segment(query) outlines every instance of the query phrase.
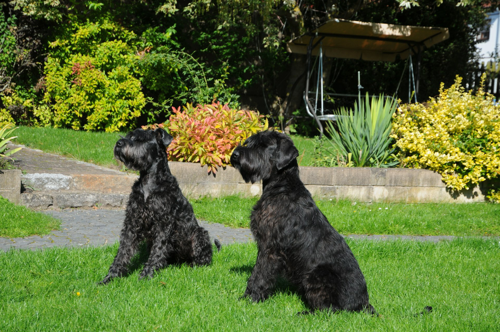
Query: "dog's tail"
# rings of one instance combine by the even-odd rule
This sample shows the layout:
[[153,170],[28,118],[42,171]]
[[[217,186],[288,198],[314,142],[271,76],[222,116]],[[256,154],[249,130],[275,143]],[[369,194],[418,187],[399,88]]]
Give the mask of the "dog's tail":
[[214,243],[216,246],[218,251],[220,251],[221,247],[221,244],[219,240],[218,239],[214,239]]
[[369,305],[365,306],[363,310],[364,312],[369,314],[373,316],[379,316],[378,312],[377,312],[371,304],[367,304]]

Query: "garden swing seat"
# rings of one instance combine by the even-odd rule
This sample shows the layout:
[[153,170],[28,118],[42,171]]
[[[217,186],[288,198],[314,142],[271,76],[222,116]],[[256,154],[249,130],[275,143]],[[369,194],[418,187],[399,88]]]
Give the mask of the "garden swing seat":
[[[373,97],[361,94],[360,73],[358,72],[358,95],[349,94],[325,93],[323,83],[323,52],[327,57],[373,61],[396,61],[396,59],[409,59],[410,82],[413,81],[413,94],[416,102],[418,91],[421,56],[422,51],[449,38],[448,28],[406,26],[390,24],[363,22],[338,19],[334,19],[325,23],[314,30],[292,40],[286,45],[289,52],[307,55],[307,68],[306,85],[303,97],[308,115],[315,119],[320,131],[320,138],[323,133],[323,126],[320,121],[336,121],[340,118],[339,107],[334,103],[340,97],[354,98],[360,102],[362,98]],[[318,72],[315,91],[310,91],[311,65],[311,59],[313,55],[318,57]],[[412,55],[417,55],[416,79],[413,73]],[[389,95],[384,98],[395,98]],[[409,101],[411,96],[409,91]]]

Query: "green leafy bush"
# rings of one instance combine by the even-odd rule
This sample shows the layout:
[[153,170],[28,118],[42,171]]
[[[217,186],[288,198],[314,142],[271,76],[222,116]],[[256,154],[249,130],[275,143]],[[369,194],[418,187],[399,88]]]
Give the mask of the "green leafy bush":
[[139,49],[143,50],[139,54],[138,68],[141,74],[141,82],[148,95],[147,123],[152,123],[162,116],[169,115],[172,106],[183,105],[188,103],[201,104],[207,104],[216,100],[228,104],[232,107],[238,107],[238,96],[226,84],[228,72],[216,73],[206,69],[206,65],[198,60],[192,55],[182,50],[174,38],[176,32],[175,25],[163,31],[156,27],[148,29],[140,36]]
[[[392,137],[396,139],[396,145],[399,150],[399,157],[405,167],[430,169],[441,174],[446,185],[450,188],[456,190],[467,189],[472,184],[477,184],[486,180],[500,177],[500,106],[494,102],[494,96],[484,92],[483,87],[485,77],[483,74],[481,86],[475,95],[472,91],[467,91],[461,86],[462,78],[457,76],[454,84],[446,90],[442,84],[437,98],[431,98],[427,103],[402,105],[398,110],[394,118]],[[490,199],[496,200],[500,198],[498,194],[490,193]]]
[[134,64],[136,60],[135,49],[130,42],[135,37],[133,33],[105,20],[103,22],[89,23],[82,25],[75,24],[73,32],[65,38],[58,39],[49,45],[54,50],[48,58],[45,68],[45,82],[46,92],[44,98],[45,102],[53,104],[51,112],[36,113],[42,123],[50,124],[56,127],[68,127],[78,130],[83,129],[88,131],[101,130],[108,132],[114,132],[132,128],[146,102],[139,79],[134,76]]
[[174,109],[169,121],[166,126],[174,139],[168,149],[171,160],[193,162],[198,162],[208,166],[208,173],[216,174],[218,167],[225,167],[230,164],[230,157],[232,152],[237,145],[253,134],[268,129],[268,120],[263,116],[251,111],[232,109],[226,104],[214,103],[210,105],[199,105],[194,107],[190,104],[181,108]]
[[328,122],[326,130],[330,137],[324,137],[316,145],[316,155],[315,166],[379,167],[391,167],[396,165],[393,154],[394,150],[391,146],[392,140],[390,136],[391,130],[391,120],[397,106],[397,101],[382,96],[370,98],[367,94],[363,102],[356,103],[353,110],[342,108],[337,120],[338,132],[331,122]]

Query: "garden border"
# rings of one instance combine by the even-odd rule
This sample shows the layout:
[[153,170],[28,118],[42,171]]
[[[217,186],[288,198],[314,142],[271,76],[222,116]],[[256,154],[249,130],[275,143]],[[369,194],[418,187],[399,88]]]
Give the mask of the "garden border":
[[[447,188],[440,174],[425,169],[382,168],[300,167],[300,176],[307,188],[316,199],[347,199],[362,202],[377,202],[442,203],[446,202],[461,203],[482,202],[486,200],[485,194],[489,185],[475,186],[469,189],[458,192],[454,192]],[[208,195],[214,197],[239,194],[246,197],[261,195],[261,183],[246,184],[237,170],[231,167],[220,169],[215,177],[211,175],[207,176],[207,168],[193,163],[169,162],[171,171],[177,179],[185,195],[189,197],[198,197]]]

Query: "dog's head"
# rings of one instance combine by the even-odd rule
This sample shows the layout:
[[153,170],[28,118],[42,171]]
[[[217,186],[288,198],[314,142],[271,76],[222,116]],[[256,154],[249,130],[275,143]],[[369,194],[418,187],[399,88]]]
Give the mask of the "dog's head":
[[238,146],[233,152],[230,160],[232,165],[239,170],[243,178],[247,182],[256,182],[260,180],[266,180],[278,173],[288,166],[296,166],[296,159],[298,155],[298,151],[294,145],[292,140],[286,135],[275,131],[264,131],[251,136],[245,141],[243,145]]
[[117,141],[114,150],[115,158],[123,162],[127,168],[139,171],[145,171],[149,169],[154,162],[160,158],[166,158],[166,149],[173,139],[165,130],[160,128],[153,131],[149,130],[137,129],[129,133],[124,137]]

